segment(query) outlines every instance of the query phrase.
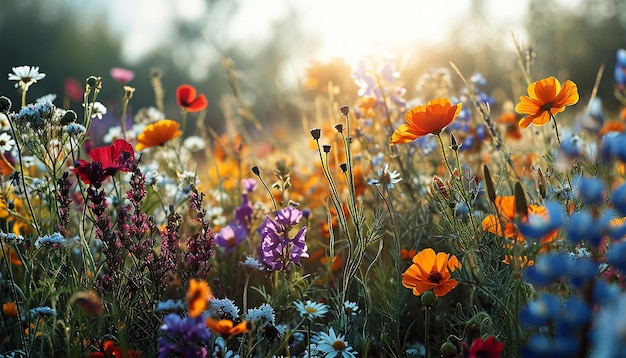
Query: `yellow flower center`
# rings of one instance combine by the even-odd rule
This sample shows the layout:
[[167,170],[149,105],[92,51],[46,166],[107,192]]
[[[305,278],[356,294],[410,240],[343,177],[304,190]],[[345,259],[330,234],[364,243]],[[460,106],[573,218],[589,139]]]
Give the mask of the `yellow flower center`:
[[317,309],[313,307],[306,307],[305,309],[307,313],[308,313],[312,314],[317,312]]
[[341,340],[335,340],[337,341],[333,342],[332,347],[337,351],[343,351],[346,347],[345,343]]
[[439,284],[443,276],[442,275],[440,272],[433,270],[432,270],[428,276],[428,281],[432,283]]

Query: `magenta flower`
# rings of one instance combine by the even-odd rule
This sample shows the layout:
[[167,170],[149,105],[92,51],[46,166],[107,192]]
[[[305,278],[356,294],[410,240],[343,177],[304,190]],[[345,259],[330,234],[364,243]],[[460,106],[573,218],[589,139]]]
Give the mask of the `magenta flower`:
[[247,233],[246,229],[234,223],[230,223],[223,227],[215,237],[215,243],[219,246],[227,248],[227,253],[232,252],[236,246],[237,246],[246,239]]
[[110,73],[111,77],[117,82],[123,85],[129,82],[133,79],[135,75],[134,71],[122,68],[116,67],[112,68],[111,67]]

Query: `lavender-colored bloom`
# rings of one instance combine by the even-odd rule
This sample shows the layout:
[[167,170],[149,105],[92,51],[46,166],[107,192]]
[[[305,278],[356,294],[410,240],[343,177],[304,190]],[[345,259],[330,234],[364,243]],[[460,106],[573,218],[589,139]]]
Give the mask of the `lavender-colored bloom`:
[[210,299],[209,304],[208,310],[212,318],[219,319],[227,319],[234,320],[239,318],[239,309],[231,299],[226,298],[222,299]]
[[232,252],[235,248],[237,246],[246,239],[247,233],[245,228],[234,223],[231,223],[226,226],[220,229],[220,231],[216,234],[214,243],[219,246],[227,248],[227,253]]
[[185,303],[181,300],[176,300],[170,299],[166,301],[158,301],[155,308],[155,312],[180,312],[184,310],[186,306],[185,307]]
[[247,178],[249,179],[243,179],[242,181],[242,185],[244,189],[247,193],[250,193],[256,190],[257,184],[256,179],[252,178]]
[[70,136],[74,136],[82,134],[86,132],[86,128],[82,125],[77,123],[72,123],[67,125],[65,129],[66,133]]
[[259,254],[260,260],[267,266],[270,271],[280,270],[284,270],[290,261],[300,266],[300,257],[308,258],[307,247],[305,241],[306,226],[301,228],[293,238],[289,238],[289,232],[291,228],[299,222],[302,217],[302,212],[292,207],[288,207],[279,211],[274,219],[267,217],[259,229],[262,239],[257,249]]
[[5,241],[6,244],[11,245],[18,245],[24,242],[24,237],[20,235],[17,235],[13,233],[8,233],[0,232],[0,239]]
[[67,239],[63,237],[60,233],[53,233],[53,234],[40,237],[35,241],[34,245],[37,250],[43,246],[46,247],[54,247],[67,246],[78,239],[77,237],[71,239]]

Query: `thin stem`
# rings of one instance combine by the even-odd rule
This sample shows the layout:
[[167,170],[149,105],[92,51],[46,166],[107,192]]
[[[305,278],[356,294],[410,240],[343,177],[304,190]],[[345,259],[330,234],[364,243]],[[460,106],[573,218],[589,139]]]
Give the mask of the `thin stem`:
[[429,331],[429,315],[430,307],[427,306],[425,312],[425,334],[424,338],[425,352],[425,357],[427,358],[431,357],[430,356]]
[[22,88],[21,105],[23,107],[27,106],[26,105],[26,98],[27,88]]
[[123,108],[121,117],[120,122],[124,140],[128,140],[126,129],[126,117],[127,107],[130,99],[126,94],[123,98]]

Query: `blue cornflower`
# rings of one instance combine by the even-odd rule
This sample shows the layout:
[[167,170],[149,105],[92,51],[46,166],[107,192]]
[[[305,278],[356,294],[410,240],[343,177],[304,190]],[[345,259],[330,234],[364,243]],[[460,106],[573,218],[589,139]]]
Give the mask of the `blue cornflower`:
[[626,316],[626,295],[622,294],[616,299],[603,306],[596,315],[592,329],[591,335],[594,345],[590,357],[597,358],[604,358],[608,357],[615,358],[626,358],[626,342],[623,335],[626,331],[626,320],[622,319]]
[[545,206],[548,214],[547,217],[543,215],[540,215],[530,212],[526,220],[519,224],[519,230],[523,236],[535,239],[541,239],[556,229],[560,228],[564,223],[564,211],[562,205],[555,201],[548,201]]
[[601,159],[606,162],[613,160],[618,160],[622,162],[626,162],[626,134],[622,133],[614,132],[610,132],[603,136],[600,149],[600,155]]
[[162,336],[158,341],[159,348],[158,351],[158,357],[163,358],[175,356],[190,357],[205,357],[208,351],[206,347],[211,336],[210,332],[205,323],[205,318],[201,315],[194,317],[181,318],[178,314],[170,314],[164,317],[164,323],[160,329],[168,336]]
[[53,233],[53,234],[40,237],[35,241],[34,245],[36,249],[38,249],[43,246],[48,248],[53,247],[65,246],[67,244],[67,240],[59,233]]
[[227,319],[234,320],[239,318],[239,309],[231,299],[225,298],[223,299],[212,299],[209,301],[209,305],[208,309],[210,313],[211,317],[218,319]]
[[520,324],[526,327],[539,327],[544,325],[554,319],[561,311],[561,302],[559,298],[553,294],[545,293],[537,299],[529,302],[527,306],[521,310],[519,314]]
[[589,241],[595,248],[602,241],[602,234],[601,225],[598,220],[594,219],[588,211],[581,211],[574,214],[570,218],[567,227],[567,239],[573,243],[578,243],[584,240]]
[[578,181],[578,186],[576,189],[576,196],[582,199],[588,205],[597,205],[601,204],[604,200],[604,183],[600,179],[593,177],[588,178],[586,177],[579,177],[577,181]]
[[186,306],[185,302],[181,300],[177,300],[169,299],[166,301],[158,301],[155,308],[155,312],[180,312],[184,310],[185,310]]
[[544,286],[563,276],[563,275],[567,273],[568,262],[570,259],[562,253],[549,253],[538,256],[534,265],[527,268],[523,274],[524,278],[528,283],[541,286]]
[[82,134],[86,132],[86,128],[82,125],[77,123],[72,123],[67,125],[65,129],[66,133],[70,136],[76,136]]
[[[615,208],[622,216],[626,216],[626,184],[622,184],[612,192],[610,196],[610,200]],[[626,137],[623,138],[626,140]]]
[[614,266],[626,274],[626,242],[620,242],[611,245],[608,252],[605,257],[607,263]]
[[55,316],[57,313],[57,311],[47,306],[43,306],[41,307],[37,307],[30,310],[30,312],[34,315],[41,316],[39,317]]
[[264,303],[257,308],[253,308],[248,310],[246,314],[246,321],[252,321],[259,322],[261,327],[264,327],[268,325],[275,325],[275,315],[274,310],[268,303]]

